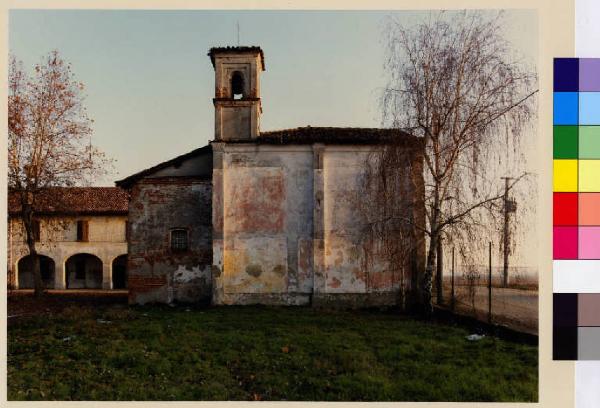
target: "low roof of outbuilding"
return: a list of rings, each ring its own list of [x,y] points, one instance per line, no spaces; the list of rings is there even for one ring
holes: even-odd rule
[[[210,145],[207,145],[200,148],[195,149],[191,151],[160,163],[156,165],[140,171],[130,176],[115,182],[116,186],[126,189],[130,188],[139,180],[171,166],[177,166],[187,160],[198,156],[212,153],[212,149]]]
[[[128,212],[128,202],[129,196],[126,190],[115,187],[51,187],[42,190],[36,195],[34,207],[35,213],[42,215],[126,215]],[[21,202],[21,196],[19,191],[9,190],[8,195],[8,214],[15,216],[20,214],[22,209]]]

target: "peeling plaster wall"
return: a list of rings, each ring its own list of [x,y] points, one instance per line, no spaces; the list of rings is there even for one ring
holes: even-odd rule
[[[270,145],[213,143],[213,304],[239,304],[256,303],[279,304],[318,304],[337,303],[354,307],[396,304],[399,300],[400,278],[392,273],[385,259],[367,258],[368,246],[374,244],[365,240],[364,227],[369,198],[364,196],[364,177],[366,161],[374,146]],[[422,175],[414,174],[417,183],[422,181]],[[410,286],[410,274],[405,284]]]
[[[364,189],[366,163],[369,158],[369,148],[336,147],[327,150],[323,160],[325,198],[324,203],[324,256],[325,286],[321,292],[335,294],[354,294],[396,292],[399,288],[400,279],[390,272],[387,260],[367,255],[373,252],[373,243],[368,241],[365,228],[368,221],[366,211],[369,211],[369,199]]]
[[[212,142],[212,181],[191,177],[148,177],[137,182],[132,189],[130,205],[129,279],[130,301],[136,303],[184,301],[195,302],[211,301],[215,304],[266,304],[356,307],[394,305],[400,301],[400,278],[393,273],[385,258],[374,256],[370,248],[379,244],[367,240],[364,227],[369,213],[370,198],[364,194],[366,161],[375,146],[355,145],[268,145],[256,143]],[[171,228],[184,228],[190,231],[190,250],[185,253],[170,252],[169,237]],[[414,255],[405,263],[416,267],[407,272],[405,287],[410,287],[424,256],[424,247],[417,246]],[[417,154],[413,167],[410,195],[417,197],[422,193],[422,168]]]
[[[321,292],[330,293],[365,293],[367,289],[367,281],[364,271],[362,240],[363,236],[363,217],[358,205],[362,201],[360,184],[364,170],[367,153],[353,150],[343,151],[337,151],[327,150],[323,159],[324,187],[324,255],[325,287]]]
[[[424,265],[424,234],[408,226],[404,234],[412,241],[406,245],[411,248],[399,265],[390,264],[388,256],[381,250],[384,243],[380,237],[370,235],[368,226],[369,218],[374,216],[372,202],[374,197],[370,197],[366,184],[366,165],[376,146],[333,146],[325,148],[322,160],[323,188],[324,193],[323,208],[323,277],[319,294],[312,300],[315,307],[321,304],[334,305],[344,305],[353,307],[390,305],[407,301],[401,297],[401,285],[404,289],[405,295],[410,296],[412,288],[416,288],[416,277],[422,272]],[[400,201],[406,202],[408,214],[416,225],[424,225],[422,156],[416,151],[409,154],[411,161],[406,163],[406,197],[400,197]]]
[[[312,217],[313,213],[312,148],[308,146],[269,147],[254,145],[230,145],[214,142],[213,147],[213,216],[214,240],[213,244],[214,304],[260,303],[305,304],[309,302],[313,287],[312,264]]]
[[[207,180],[175,177],[171,178],[151,178],[143,179],[133,186],[129,206],[129,220],[130,230],[128,266],[129,276],[128,282],[130,303],[144,304],[154,302],[169,303],[173,301],[188,302],[209,302],[211,295],[211,277],[210,268],[212,257],[211,234],[211,183]],[[188,229],[189,249],[183,252],[173,252],[170,247],[170,231],[174,228]]]

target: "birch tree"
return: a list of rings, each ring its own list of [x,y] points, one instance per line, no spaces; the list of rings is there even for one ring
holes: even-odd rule
[[[43,286],[33,227],[36,216],[36,202],[45,189],[53,187],[65,187],[89,184],[96,177],[105,174],[110,162],[99,149],[91,145],[92,121],[89,117],[84,106],[84,85],[76,80],[70,65],[63,60],[56,50],[45,56],[41,63],[34,66],[33,75],[28,75],[23,66],[13,55],[10,59],[8,86],[8,188],[18,195],[21,209],[20,216],[25,232],[27,246],[33,263],[34,288],[36,296],[43,295]]]
[[[424,142],[425,214],[425,225],[415,227],[424,229],[428,242],[425,269],[417,284],[420,305],[426,314],[432,313],[432,279],[436,261],[436,248],[443,235],[452,237],[454,232],[465,242],[479,240],[474,227],[490,221],[483,214],[486,210],[492,218],[504,194],[504,184],[500,185],[487,177],[495,148],[518,148],[518,142],[535,112],[535,98],[537,83],[535,71],[516,58],[510,43],[503,37],[503,15],[499,13],[493,17],[479,12],[466,12],[449,14],[441,12],[431,14],[421,23],[408,27],[398,18],[390,18],[384,28],[386,53],[385,67],[388,79],[381,101],[384,125],[402,130],[422,138]],[[393,145],[384,150],[377,163],[388,163],[398,156]],[[387,198],[385,205],[391,207],[403,205],[394,196]],[[509,190],[526,175],[521,173],[510,182]],[[380,166],[379,173],[391,171]]]

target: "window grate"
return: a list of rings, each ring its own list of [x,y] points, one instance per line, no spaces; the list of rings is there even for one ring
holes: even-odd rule
[[[181,229],[171,230],[171,249],[175,251],[184,251],[188,249],[188,231]]]

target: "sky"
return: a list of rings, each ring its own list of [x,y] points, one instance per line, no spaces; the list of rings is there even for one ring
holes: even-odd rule
[[[261,130],[271,130],[309,125],[323,126],[379,127],[381,121],[378,99],[386,80],[383,67],[384,51],[382,29],[386,16],[395,15],[410,26],[425,16],[426,12],[396,11],[185,11],[102,10],[11,10],[9,17],[9,49],[26,67],[31,67],[55,48],[72,67],[77,79],[86,85],[86,107],[95,124],[92,142],[115,160],[115,173],[96,184],[112,185],[115,181],[206,144],[214,135],[214,72],[207,53],[211,46],[238,45],[236,24],[239,24],[239,45],[258,45],[264,50],[266,71],[261,76],[263,114],[261,120]],[[506,12],[505,35],[519,53],[534,63],[537,55],[537,19],[534,11],[515,10]]]

